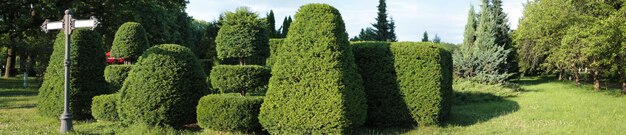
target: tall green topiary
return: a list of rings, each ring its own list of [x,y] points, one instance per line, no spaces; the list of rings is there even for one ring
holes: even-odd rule
[[[145,50],[149,47],[149,44],[146,31],[140,23],[132,22],[126,22],[119,27],[115,35],[111,49],[111,56],[117,58],[123,58],[128,61],[135,62],[138,58],[143,52]]]
[[[97,95],[104,94],[108,92],[103,73],[106,65],[104,48],[99,34],[90,30],[82,29],[77,29],[72,32],[70,52],[70,78],[69,107],[74,119],[88,119],[92,118],[91,113],[91,106],[92,98]],[[58,118],[63,111],[64,97],[64,80],[65,38],[63,33],[59,33],[54,44],[54,50],[50,58],[50,63],[47,68],[43,83],[39,90],[38,110],[39,114],[47,117]]]
[[[176,127],[193,122],[196,118],[196,107],[199,99],[210,92],[206,89],[205,74],[197,59],[191,50],[183,46],[172,44],[163,44],[152,47],[144,52],[130,72],[120,91],[120,101],[118,104],[118,113],[119,117],[125,124],[140,123],[144,123],[152,125],[168,125]]]
[[[228,12],[224,13],[224,18],[222,21],[222,26],[216,38],[216,45],[217,55],[219,59],[238,58],[241,65],[246,65],[246,58],[254,56],[257,57],[267,57],[269,49],[269,34],[264,20],[258,18],[258,15],[246,8],[240,8],[233,12]],[[254,61],[260,61],[259,59]],[[265,60],[261,61],[265,63]]]
[[[366,101],[361,78],[357,71],[349,44],[348,38],[342,18],[338,10],[328,4],[309,4],[301,7],[295,16],[295,20],[290,28],[288,37],[281,48],[275,64],[273,65],[269,88],[263,103],[259,117],[260,122],[266,130],[273,134],[336,134],[347,133],[352,128],[358,127],[364,123],[366,116]]]
[[[104,72],[104,76],[105,80],[109,85],[109,92],[107,93],[114,93],[118,91],[122,86],[125,79],[127,78],[128,74],[132,67],[132,65],[109,65],[105,68]]]

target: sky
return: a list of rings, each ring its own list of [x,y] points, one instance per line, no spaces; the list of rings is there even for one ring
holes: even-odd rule
[[[399,41],[420,41],[425,30],[431,39],[437,34],[443,42],[454,43],[458,44],[462,43],[464,30],[470,5],[476,6],[476,11],[478,12],[481,0],[386,0],[387,5],[388,15],[394,19],[396,26],[396,34]],[[277,30],[281,26],[285,16],[293,16],[300,6],[310,3],[325,3],[333,6],[339,10],[346,25],[346,30],[350,37],[356,36],[362,28],[371,27],[374,22],[377,15],[377,10],[378,0],[189,0],[186,11],[192,17],[199,20],[212,21],[217,19],[219,15],[226,11],[233,11],[239,7],[245,6],[258,13],[260,17],[265,17],[270,10],[274,11]],[[510,25],[512,29],[516,29],[519,20],[522,15],[523,9],[523,5],[528,0],[503,0],[503,9],[508,15]]]

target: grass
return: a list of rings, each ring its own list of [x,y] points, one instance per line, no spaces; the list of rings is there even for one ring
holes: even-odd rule
[[[584,85],[578,88],[572,82],[564,82],[543,78],[527,78],[517,82],[519,86],[505,86],[481,85],[457,80],[454,84],[456,101],[453,107],[451,116],[439,127],[393,128],[359,128],[355,134],[492,134],[626,134],[626,97],[619,95],[617,89],[599,92],[594,91],[592,85]],[[41,117],[36,114],[37,92],[35,87],[22,88],[21,79],[0,79],[0,134],[58,134],[59,120]],[[142,125],[134,125],[125,127],[116,122],[74,121],[74,130],[69,134],[242,134],[193,129],[184,129],[180,130],[164,127],[153,127]],[[519,91],[520,86],[523,91]]]

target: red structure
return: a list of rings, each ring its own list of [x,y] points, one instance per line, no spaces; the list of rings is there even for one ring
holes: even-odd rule
[[[110,64],[122,64],[124,63],[124,59],[122,58],[117,58],[111,57],[110,52],[107,52],[106,55],[106,62]]]

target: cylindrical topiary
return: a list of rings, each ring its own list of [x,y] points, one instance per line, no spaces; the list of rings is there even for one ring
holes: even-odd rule
[[[205,96],[200,99],[197,109],[197,118],[198,124],[201,128],[223,131],[233,131],[246,132],[258,129],[261,126],[258,122],[258,115],[260,107],[263,101],[263,98],[259,96],[240,96],[236,94],[215,94]]]
[[[104,70],[106,66],[104,48],[99,34],[93,31],[86,29],[76,29],[71,34],[70,58],[69,101],[69,108],[75,120],[88,119],[92,118],[91,113],[91,108],[92,98],[97,95],[108,93],[107,85],[104,79]],[[58,118],[63,111],[64,101],[64,80],[65,38],[62,32],[58,34],[54,44],[54,50],[50,58],[50,61],[45,73],[43,83],[39,90],[38,99],[38,113],[44,116],[54,118]]]
[[[126,22],[119,27],[115,35],[111,49],[111,56],[117,58],[124,58],[126,61],[135,62],[140,55],[149,47],[149,44],[146,31],[140,23],[132,22]]]
[[[219,31],[215,41],[216,43],[216,48],[218,59],[238,58],[240,64],[245,65],[246,63],[246,58],[254,56],[263,57],[262,60],[255,60],[259,62],[265,62],[265,58],[269,53],[269,35],[265,22],[261,19],[259,19],[257,14],[248,10],[247,8],[240,8],[233,12],[228,12],[224,13],[224,18],[222,21],[222,26]]]
[[[105,80],[109,85],[109,93],[114,93],[118,91],[122,86],[124,81],[128,75],[128,72],[131,70],[132,66],[133,65],[109,65],[105,68],[104,72],[104,76]]]
[[[145,51],[131,70],[127,78],[119,92],[121,94],[118,106],[118,115],[124,124],[143,123],[153,125],[167,125],[177,127],[196,121],[196,107],[199,99],[203,96],[209,93],[206,86],[205,79],[206,76],[197,59],[191,50],[183,46],[172,44],[163,44],[152,47]]]
[[[96,96],[93,98],[92,105],[91,109],[93,117],[97,120],[102,121],[116,121],[118,120],[118,116],[116,106],[116,102],[117,102],[119,98],[119,94],[115,93],[117,94],[109,94]]]
[[[270,75],[270,69],[266,67],[255,65],[219,65],[214,67],[210,76],[212,85],[216,88],[222,93],[236,93],[241,92],[245,93],[250,92],[263,92],[267,85],[269,80]]]
[[[272,76],[269,83],[269,88],[260,111],[259,119],[264,128],[272,134],[343,134],[354,128],[363,124],[366,117],[367,106],[361,78],[357,71],[349,44],[348,38],[342,18],[338,10],[328,4],[309,4],[301,7],[296,14],[287,38],[279,50],[279,54],[272,68]]]

